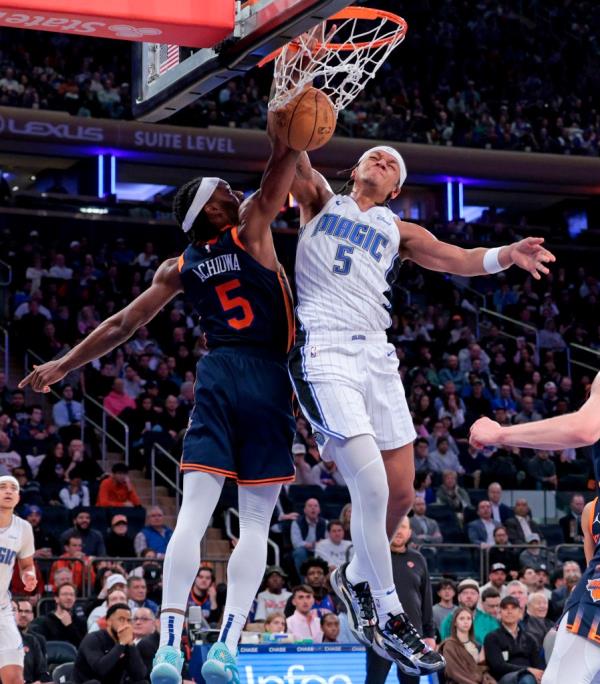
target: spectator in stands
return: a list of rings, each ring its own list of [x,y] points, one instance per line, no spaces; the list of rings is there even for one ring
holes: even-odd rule
[[[518,580],[514,580],[509,582],[507,586],[507,596],[511,596],[516,598],[522,611],[524,612],[526,608],[528,597],[528,588],[522,581]]]
[[[581,517],[585,504],[585,499],[582,494],[574,493],[571,498],[569,512],[558,520],[562,531],[564,542],[570,544],[583,543],[583,534],[581,524]]]
[[[416,496],[413,505],[413,514],[410,520],[410,526],[412,533],[412,539],[415,544],[443,543],[443,536],[436,520],[426,516],[427,509],[427,505],[424,499]]]
[[[312,588],[307,585],[298,585],[292,591],[292,595],[291,602],[295,609],[293,614],[286,619],[287,631],[295,641],[300,641],[306,639],[311,639],[313,643],[321,643],[323,636],[320,623],[320,619],[313,608],[314,600],[314,593]]]
[[[436,442],[436,449],[429,454],[429,466],[432,471],[442,473],[445,471],[453,471],[460,474],[466,472],[460,463],[456,454],[450,450],[450,445],[447,437],[439,437]]]
[[[351,540],[351,522],[352,504],[347,502],[342,508],[340,512],[339,518],[344,528],[344,538],[347,540]]]
[[[27,601],[16,601],[11,601],[12,608],[16,617],[17,624],[22,640],[24,653],[23,676],[23,681],[27,684],[31,684],[35,682],[51,682],[52,678],[48,672],[48,666],[45,652],[42,647],[43,639],[40,635],[26,631],[29,622],[27,622],[28,614],[23,621],[21,611],[31,612],[31,617],[33,617],[33,610],[31,604]]]
[[[436,503],[449,506],[456,514],[462,514],[465,508],[469,507],[471,504],[470,498],[467,491],[457,485],[457,472],[450,470],[445,470],[442,474],[442,485],[438,488],[436,496]]]
[[[526,566],[521,568],[519,575],[519,580],[526,586],[528,595],[537,591],[538,585],[538,580],[536,571],[534,567],[530,566]]]
[[[328,587],[327,580],[329,569],[327,562],[318,557],[313,557],[304,562],[301,567],[300,572],[301,576],[305,579],[305,583],[313,589],[314,603],[312,607],[316,612],[318,617],[327,612],[336,612],[334,600],[328,591]]]
[[[337,467],[333,461],[325,461],[321,460],[311,468],[311,476],[312,484],[318,485],[324,488],[334,486],[345,486],[345,482]]]
[[[84,554],[82,537],[77,533],[72,533],[65,538],[64,547],[64,551],[59,560],[54,561],[51,567],[49,579],[50,584],[54,584],[54,577],[56,572],[61,568],[68,568],[72,573],[72,580],[73,584],[79,593],[83,592],[85,582],[87,577],[91,583],[95,580],[95,573],[90,558]]]
[[[477,581],[469,578],[461,581],[458,585],[457,592],[458,606],[462,608],[466,608],[474,612],[474,622],[475,638],[478,643],[483,643],[486,636],[500,625],[496,619],[480,610],[477,606],[480,596],[479,589],[479,585]],[[440,636],[442,640],[450,637],[452,618],[449,614],[442,623],[440,631]]]
[[[51,534],[45,531],[42,527],[42,509],[38,506],[34,505],[30,505],[25,508],[24,513],[25,518],[31,525],[33,530],[35,547],[36,550],[34,556],[36,558],[48,558],[54,555],[59,555],[60,546],[58,540]]]
[[[457,684],[463,682],[471,684],[492,684],[496,681],[487,676],[487,668],[480,664],[481,645],[476,642],[474,631],[473,616],[470,610],[460,607],[452,616],[450,636],[440,644],[440,651],[446,660],[445,679],[448,684]]]
[[[499,591],[493,587],[490,587],[480,592],[481,600],[480,604],[483,611],[494,618],[499,620],[500,614],[500,605],[501,599]]]
[[[541,544],[536,534],[528,544],[528,548],[524,549],[519,555],[519,563],[521,568],[528,567],[532,567],[536,572],[536,578],[538,570],[543,566],[546,570],[550,561],[547,546]]]
[[[493,520],[503,525],[508,518],[513,517],[514,514],[511,508],[501,501],[502,495],[502,488],[500,484],[496,482],[492,482],[488,487],[487,491],[488,499],[492,507],[492,516]]]
[[[546,635],[554,626],[554,622],[547,617],[549,606],[549,602],[546,596],[541,592],[533,592],[528,597],[526,613],[523,620],[523,624],[525,631],[533,637],[539,650],[541,650],[544,639]]]
[[[266,569],[264,577],[264,589],[257,594],[254,621],[258,622],[265,621],[270,614],[275,613],[283,613],[291,593],[285,587],[286,573],[278,566],[271,566]]]
[[[115,577],[120,581],[115,580],[114,583],[107,592],[106,599],[99,605],[94,608],[90,613],[87,619],[87,623],[88,633],[106,628],[106,614],[109,608],[117,603],[128,603],[126,584],[122,583],[123,577],[119,575],[111,575],[108,579]]]
[[[64,546],[70,537],[75,535],[81,539],[83,543],[83,553],[87,556],[97,557],[106,555],[104,540],[101,533],[91,527],[91,515],[89,511],[79,508],[73,510],[72,514],[73,526],[65,531],[61,536],[60,541]]]
[[[484,645],[487,663],[493,677],[497,679],[499,684],[539,684],[543,673],[543,663],[535,640],[518,625],[524,614],[516,598],[508,596],[502,599],[500,608],[501,616],[501,627],[485,636]]]
[[[533,459],[530,460],[528,466],[528,472],[535,484],[536,489],[556,489],[558,481],[555,464],[550,458],[550,452],[546,450],[536,450]]]
[[[574,561],[565,561],[562,570],[562,577],[564,581],[563,585],[553,590],[550,599],[552,615],[558,617],[562,614],[566,600],[572,590],[577,584],[581,578],[581,569],[578,563]]]
[[[191,590],[188,601],[188,606],[200,606],[204,617],[210,625],[218,622],[221,611],[217,599],[217,593],[214,573],[211,568],[201,567],[197,575]]]
[[[321,629],[323,634],[322,643],[339,643],[340,627],[340,621],[337,615],[330,613],[323,615],[320,619]]]
[[[50,445],[50,440],[55,431],[54,426],[46,424],[43,418],[42,408],[38,405],[30,406],[30,412],[29,416],[25,421],[20,423],[18,436],[14,444],[15,449],[23,455],[28,454],[38,455],[46,451]]]
[[[538,540],[542,539],[541,531],[536,522],[532,520],[528,503],[525,498],[520,498],[515,501],[514,510],[514,517],[506,520],[505,524],[509,539],[512,544],[522,544],[530,542],[534,538],[533,535],[538,535]]]
[[[111,469],[112,475],[102,480],[99,490],[96,505],[110,507],[137,506],[142,505],[136,491],[129,477],[129,467],[124,463],[115,463]]]
[[[72,613],[76,601],[77,589],[75,585],[66,583],[57,589],[55,598],[56,608],[52,613],[35,619],[30,626],[30,630],[42,635],[46,640],[59,641],[66,641],[78,648],[86,632],[86,622]]]
[[[433,622],[431,584],[426,561],[420,552],[409,547],[411,536],[411,530],[408,517],[404,517],[400,523],[391,544],[394,584],[401,602],[411,622],[422,636],[426,644],[435,649],[435,626]],[[378,655],[373,649],[369,648],[367,654],[366,681],[373,684],[385,684],[392,662]],[[419,678],[406,677],[398,667],[398,680],[406,683],[418,684]]]
[[[508,574],[514,579],[517,577],[519,568],[518,554],[511,547],[507,531],[505,526],[498,526],[494,532],[494,546],[489,549],[489,560],[490,566],[497,563],[505,564]]]
[[[84,414],[83,405],[74,399],[74,391],[72,385],[67,384],[63,386],[62,395],[62,399],[57,402],[53,407],[52,412],[54,424],[58,427],[61,436],[67,434],[63,428],[80,428]],[[68,434],[72,434],[69,430]]]
[[[414,453],[415,473],[427,472],[431,470],[429,463],[429,444],[427,439],[423,437],[419,437],[414,444]]]
[[[125,391],[124,386],[124,381],[120,378],[115,378],[112,384],[112,388],[108,395],[103,399],[103,408],[112,415],[118,417],[121,412],[127,408],[134,409],[136,408],[135,400],[130,397]]]
[[[291,540],[293,548],[293,556],[296,569],[300,571],[301,564],[314,554],[315,547],[317,542],[325,538],[326,532],[326,520],[320,516],[320,505],[317,499],[311,498],[305,502],[303,515],[291,523]]]
[[[40,465],[36,479],[44,485],[63,485],[66,470],[70,463],[70,459],[65,450],[62,442],[57,442],[50,445],[46,452],[46,454]]]
[[[127,604],[115,604],[106,612],[107,628],[87,635],[82,642],[76,659],[72,677],[75,684],[81,684],[92,681],[123,683],[128,682],[135,684],[146,680],[147,674],[146,668],[137,647],[134,643],[133,627],[131,621],[131,611]]]
[[[523,424],[532,422],[542,420],[542,415],[535,410],[535,399],[531,396],[523,396],[521,400],[521,410],[514,416],[513,423],[516,424]]]
[[[503,384],[500,389],[500,392],[498,397],[492,400],[491,404],[493,410],[504,409],[510,420],[517,412],[517,405],[515,400],[513,397],[513,391],[511,385],[507,384]]]
[[[444,385],[448,382],[453,382],[456,391],[460,394],[464,380],[464,374],[459,367],[458,357],[454,354],[450,354],[446,358],[444,366],[439,372],[438,375],[439,381]]]
[[[143,607],[139,608],[132,608],[132,624],[133,628],[134,644],[138,644],[144,638],[156,632],[157,628],[157,622],[156,615],[148,608]]]
[[[283,612],[274,612],[270,613],[265,620],[264,627],[265,632],[271,634],[281,634],[286,632],[286,618]]]
[[[134,539],[134,546],[136,554],[140,555],[143,550],[147,548],[153,549],[160,558],[164,556],[169,541],[174,531],[164,524],[164,514],[162,510],[159,506],[152,506],[147,513],[146,524]]]
[[[327,537],[317,542],[315,548],[315,556],[321,558],[328,564],[330,571],[341,565],[348,560],[348,551],[352,546],[352,542],[344,539],[344,529],[340,520],[331,520],[327,525]]]
[[[471,544],[478,544],[483,548],[487,548],[494,544],[494,530],[501,524],[492,519],[492,505],[488,500],[483,500],[478,503],[477,509],[478,519],[468,523],[467,527],[468,537]]]
[[[66,508],[72,510],[77,508],[90,506],[90,494],[87,485],[83,484],[81,474],[77,468],[70,471],[68,484],[59,491],[59,499]],[[89,554],[92,555],[104,555],[102,554]]]
[[[113,557],[133,558],[136,554],[134,548],[134,543],[132,538],[128,533],[128,521],[126,516],[122,514],[114,514],[111,519],[110,530],[106,536],[106,555]]]
[[[454,582],[447,578],[442,578],[437,585],[436,592],[439,601],[433,605],[432,610],[433,619],[437,634],[440,634],[441,625],[447,616],[455,612],[456,605],[454,601],[456,594],[456,586]]]
[[[491,564],[488,576],[488,582],[480,588],[482,592],[489,588],[493,588],[498,591],[501,598],[505,596],[507,592],[506,582],[507,578],[507,568],[505,564],[501,562],[498,562]]]
[[[154,615],[158,615],[158,605],[153,601],[147,598],[147,586],[144,578],[139,578],[134,576],[129,578],[127,582],[129,601],[129,605],[132,610],[136,608],[147,608],[151,610]]]

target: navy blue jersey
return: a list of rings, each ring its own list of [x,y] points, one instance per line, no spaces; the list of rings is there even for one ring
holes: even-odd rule
[[[571,593],[566,602],[565,611],[568,615],[566,629],[573,633],[586,638],[600,646],[600,502],[596,496],[590,522],[590,531],[595,545],[594,554],[580,580]]]
[[[294,318],[291,291],[283,268],[276,272],[264,267],[247,252],[238,236],[237,227],[229,227],[208,243],[190,245],[179,258],[179,268],[186,297],[191,300],[200,316],[200,324],[206,335],[209,348],[240,345],[261,347],[283,355],[291,349],[294,335]]]

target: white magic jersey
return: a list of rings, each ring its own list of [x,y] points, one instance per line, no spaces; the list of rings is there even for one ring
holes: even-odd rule
[[[368,332],[385,331],[390,325],[390,306],[391,287],[400,265],[399,251],[400,237],[395,215],[389,208],[377,206],[363,212],[350,196],[334,195],[326,204],[320,213],[304,226],[299,236],[295,270],[298,303],[297,316],[306,331],[363,331]]]
[[[0,529],[0,613],[7,611],[11,613],[10,596],[9,589],[16,559],[31,557],[35,551],[33,531],[30,523],[13,514],[10,527]]]

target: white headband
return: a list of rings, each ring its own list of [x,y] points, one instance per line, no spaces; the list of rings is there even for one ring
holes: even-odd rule
[[[401,188],[407,177],[407,171],[405,163],[399,152],[395,149],[389,146],[382,145],[380,146],[376,146],[364,152],[360,158],[358,163],[361,163],[367,156],[373,152],[384,152],[394,157],[399,165],[400,173],[400,177],[398,185],[398,190]]]
[[[4,476],[0,476],[0,483],[5,482],[11,482],[15,484],[20,491],[20,486],[16,478],[10,475],[2,475]]]
[[[215,177],[204,177],[201,182],[192,203],[186,214],[182,227],[183,231],[186,233],[190,230],[199,214],[214,192],[219,183],[220,179]]]

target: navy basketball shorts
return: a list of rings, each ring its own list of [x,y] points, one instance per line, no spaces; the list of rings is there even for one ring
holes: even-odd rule
[[[292,409],[292,391],[285,358],[274,356],[270,351],[248,347],[218,347],[198,361],[195,388],[195,403],[184,440],[181,467],[182,471],[203,471],[235,479],[239,485],[255,485],[293,482],[295,476],[291,448],[295,427]]]

